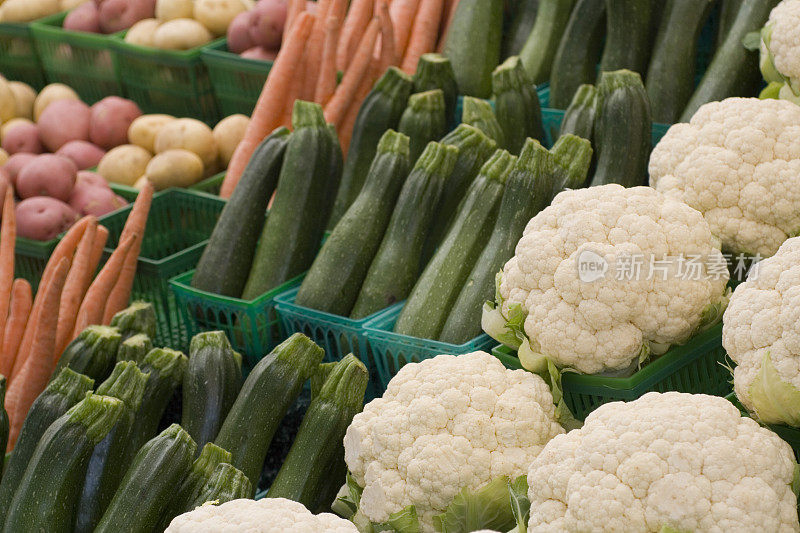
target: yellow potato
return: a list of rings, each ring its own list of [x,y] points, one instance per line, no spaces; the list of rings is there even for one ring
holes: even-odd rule
[[[128,141],[132,144],[142,147],[152,153],[155,153],[155,139],[160,130],[168,124],[176,120],[173,116],[162,114],[152,114],[148,115],[144,115],[134,120],[131,124],[128,130]]]
[[[145,173],[148,164],[152,157],[150,152],[138,146],[132,145],[123,145],[117,147],[106,153],[98,165],[97,172],[110,182],[126,185],[134,185]]]
[[[15,117],[31,119],[33,118],[33,107],[37,94],[33,88],[23,82],[13,81],[8,83],[15,97]]]
[[[201,46],[210,42],[213,38],[212,34],[200,23],[195,20],[186,18],[179,18],[164,23],[155,31],[154,38],[154,46],[161,49],[170,50],[187,50]]]
[[[29,124],[34,124],[31,120],[24,118],[13,118],[0,126],[0,143],[2,141],[8,131],[9,131],[14,127],[20,124],[28,123]]]
[[[60,11],[67,11],[79,6],[88,0],[60,0]]]
[[[199,156],[203,163],[206,177],[212,175],[217,169],[218,147],[212,131],[206,124],[198,120],[186,118],[182,118],[165,125],[156,136],[155,145],[155,153],[160,153],[172,149],[184,149],[192,152]]]
[[[203,164],[200,158],[192,152],[182,149],[171,149],[158,154],[147,165],[145,175],[157,191],[172,187],[187,187],[196,183],[203,178]]]
[[[161,23],[156,19],[151,18],[142,20],[134,24],[127,32],[124,39],[128,43],[140,46],[150,47],[154,47],[154,39],[155,33]]]
[[[59,0],[6,0],[0,7],[0,21],[12,23],[17,22],[30,22],[57,13],[61,10]]]
[[[64,99],[81,100],[74,90],[63,84],[55,83],[47,86],[39,93],[34,102],[33,111],[33,119],[38,122],[39,117],[46,107],[55,101]]]
[[[213,133],[217,143],[219,154],[219,162],[221,168],[227,168],[236,148],[243,138],[249,123],[249,119],[246,115],[239,114],[228,117],[219,122],[214,129]]]
[[[16,101],[14,93],[8,81],[4,80],[0,80],[0,124],[10,120],[15,117],[16,111]]]
[[[10,156],[9,155],[4,149],[0,148],[0,166],[4,165],[8,160]]]
[[[165,22],[176,19],[183,18],[193,18],[193,4],[192,0],[156,0],[155,14],[157,19],[161,22]]]
[[[216,36],[222,36],[226,34],[228,27],[234,18],[239,14],[247,10],[241,0],[195,0],[194,7],[194,18],[202,24]]]

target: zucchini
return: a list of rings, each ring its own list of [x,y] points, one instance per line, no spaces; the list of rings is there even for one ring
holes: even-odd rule
[[[612,72],[603,72],[598,87],[599,109],[594,131],[594,142],[597,152],[597,166],[591,182],[591,186],[617,183],[627,187],[646,185],[648,178],[647,170],[651,146],[651,129],[652,125],[647,95],[638,73],[627,70]]]
[[[571,134],[593,141],[593,131],[598,109],[598,93],[595,85],[584,84],[578,88],[571,102],[565,112],[560,129],[560,135]]]
[[[719,19],[716,40],[716,48],[721,47],[729,32],[732,27],[738,12],[745,0],[721,0],[720,4]]]
[[[481,334],[481,316],[484,302],[492,299],[495,289],[495,278],[497,273],[514,254],[514,250],[528,222],[540,211],[549,204],[554,186],[554,163],[552,155],[537,141],[528,138],[518,159],[508,173],[497,219],[488,242],[475,263],[466,282],[461,289],[450,311],[438,340],[454,344],[462,344]]]
[[[173,495],[176,487],[189,472],[197,446],[188,433],[177,424],[173,424],[157,436],[149,441],[139,450],[96,529],[95,533],[149,533],[155,530]]]
[[[658,33],[647,73],[646,84],[653,120],[660,123],[671,124],[677,121],[690,98],[694,89],[697,50],[699,37],[704,23],[710,13],[713,0],[668,0]]]
[[[626,69],[645,75],[651,50],[652,0],[605,0],[606,12],[606,39],[600,66],[601,72],[611,72]]]
[[[242,384],[241,355],[234,351],[226,335],[220,331],[199,333],[191,339],[188,366],[183,379],[182,396],[182,413],[181,424],[201,448],[215,439],[224,420],[236,399]]]
[[[470,97],[463,97],[463,112],[461,121],[476,128],[481,131],[500,146],[505,146],[505,136],[502,128],[493,110],[489,101],[479,99]]]
[[[347,428],[356,414],[361,411],[369,376],[367,369],[353,354],[349,354],[336,364],[325,381],[318,395],[313,398],[301,425],[296,438],[282,467],[266,495],[271,498],[284,498],[299,502],[308,507],[314,506],[318,501],[324,480],[333,465],[344,457],[343,441]]]
[[[77,508],[75,527],[74,531],[91,533],[94,529],[108,506],[130,462],[130,457],[125,457],[128,439],[136,413],[140,406],[147,379],[134,362],[119,362],[115,367],[110,377],[97,388],[96,394],[120,399],[123,408],[119,419],[105,438],[95,446],[90,459]]]
[[[483,167],[479,175],[470,187],[445,238],[412,290],[395,324],[394,332],[419,338],[438,339],[449,313],[478,258],[488,241],[501,203],[506,177],[517,159],[504,150],[498,150]]]
[[[345,162],[340,186],[337,192],[332,215],[328,224],[329,229],[334,227],[358,195],[366,178],[376,151],[379,140],[386,130],[397,128],[413,89],[413,82],[411,77],[395,67],[390,67],[380,79],[361,105],[353,129],[351,141]]]
[[[404,184],[377,253],[371,263],[350,316],[355,319],[361,319],[406,298],[418,278],[424,245],[448,176],[452,173],[458,152],[457,148],[439,143],[430,143],[416,163]]]
[[[751,51],[744,47],[742,42],[747,34],[760,30],[767,21],[770,13],[780,0],[744,0],[724,41],[717,49],[711,62],[680,117],[680,122],[688,122],[699,108],[708,102],[719,101],[735,96],[754,96],[761,81],[761,76],[758,65],[759,61],[759,51]]]
[[[519,154],[525,144],[527,137],[542,141],[545,137],[542,121],[541,109],[539,99],[518,57],[513,57],[508,59],[494,71],[492,77],[495,105],[495,114],[503,132],[505,148],[513,154]]]
[[[44,432],[16,489],[8,510],[3,531],[7,533],[30,533],[39,532],[56,533],[73,531],[76,509],[89,460],[94,448],[112,429],[122,415],[123,403],[117,399],[88,393],[86,398],[60,417]]]
[[[400,120],[398,131],[408,136],[410,140],[409,145],[409,156],[411,161],[417,160],[429,142],[438,140],[445,134],[449,120],[445,115],[446,111],[444,94],[441,88],[421,93],[414,94],[409,98],[407,107]]]
[[[318,250],[323,235],[325,222],[320,220],[326,210],[325,204],[332,200],[327,189],[330,179],[330,164],[334,145],[320,105],[297,100],[294,106],[292,120],[294,130],[288,142],[272,207],[260,237],[249,276],[241,298],[251,300],[307,270]]]
[[[519,55],[524,45],[534,26],[540,0],[517,0],[516,2],[512,2],[509,26],[504,33],[502,52],[502,57],[506,58],[512,56]]]
[[[224,208],[201,257],[191,281],[192,287],[208,292],[237,298],[241,296],[251,268],[260,232],[264,225],[269,200],[275,190],[290,134],[287,128],[281,126],[259,144],[242,174],[240,181]]]
[[[0,373],[0,452],[4,457],[6,452],[9,434],[9,419],[4,406],[6,391],[6,378]],[[2,482],[3,470],[4,465],[0,462],[0,482]]]
[[[525,69],[535,84],[545,83],[549,80],[555,55],[562,37],[569,21],[570,16],[576,0],[540,0],[535,23],[528,38],[519,55]]]
[[[503,0],[460,0],[452,17],[444,43],[443,54],[450,59],[461,94],[480,98],[489,98],[491,93],[491,72],[499,64],[503,27]]]
[[[602,44],[606,28],[604,0],[577,0],[555,55],[550,77],[550,108],[565,109],[570,103],[577,90],[582,84],[593,83],[597,76],[597,65],[601,58]]]
[[[302,283],[296,297],[295,304],[343,316],[349,316],[352,310],[371,263],[381,243],[402,186],[408,176],[409,162],[409,137],[389,129],[382,137],[367,179],[359,195],[329,236]]]
[[[335,125],[328,123],[328,133],[330,137],[332,149],[330,155],[328,172],[327,195],[327,199],[322,208],[319,218],[323,232],[327,229],[334,209],[334,202],[341,184],[344,165],[344,158],[342,149]]]
[[[278,346],[255,366],[247,378],[237,399],[225,420],[215,443],[232,454],[232,464],[245,473],[255,490],[270,443],[281,421],[289,408],[298,397],[303,385],[316,370],[325,351],[303,334],[296,333]]]
[[[144,334],[151,338],[155,338],[157,324],[155,311],[152,304],[148,302],[137,301],[113,316],[109,326],[116,327],[120,333],[123,341],[137,334]]]
[[[203,505],[208,502],[215,502],[214,505],[220,505],[238,499],[248,498],[252,494],[253,488],[249,480],[245,474],[230,464],[224,463],[220,463],[216,467],[211,475],[195,499],[190,505],[186,512],[190,511],[199,506]]]
[[[0,527],[4,522],[14,494],[22,479],[33,454],[44,433],[55,421],[83,399],[92,388],[94,383],[92,379],[65,368],[49,383],[44,391],[34,401],[25,419],[15,446],[6,462],[5,471],[0,482]]]
[[[136,363],[141,363],[145,357],[153,348],[151,338],[143,334],[136,334],[121,342],[117,350],[117,354],[116,358],[117,362],[126,361],[132,361]]]
[[[67,347],[61,356],[56,367],[53,376],[57,375],[65,368],[69,368],[76,372],[83,374],[98,382],[105,380],[110,374],[115,364],[117,351],[121,341],[121,333],[116,327],[92,325],[83,330]]]
[[[418,62],[416,72],[413,78],[414,87],[413,92],[418,93],[439,89],[443,90],[446,112],[446,120],[448,124],[454,119],[457,100],[459,90],[451,62],[448,58],[436,53],[426,53],[421,56]]]
[[[555,171],[554,188],[552,194],[554,196],[566,189],[576,189],[585,186],[592,160],[593,150],[589,141],[583,138],[570,134],[563,134],[556,142],[550,151],[556,164]]]

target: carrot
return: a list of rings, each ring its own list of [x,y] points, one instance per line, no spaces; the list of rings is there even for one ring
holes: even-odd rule
[[[16,235],[16,221],[14,207],[14,196],[12,187],[8,186],[6,190],[3,207],[3,216],[0,225],[0,324],[4,324],[8,315],[14,277],[15,245]],[[0,346],[2,346],[4,333],[0,327]]]
[[[356,54],[341,83],[337,88],[333,96],[325,109],[325,115],[326,121],[339,127],[349,107],[352,103],[358,89],[371,66],[372,54],[380,27],[380,23],[377,18],[372,20],[362,38]]]
[[[285,44],[293,24],[301,13],[305,11],[306,7],[306,0],[289,0],[287,8],[287,15],[282,36],[282,45]]]
[[[126,222],[121,235],[121,240],[131,235],[137,236],[126,257],[121,271],[118,278],[105,303],[105,308],[102,318],[102,324],[109,324],[114,315],[128,306],[144,235],[154,192],[152,185],[148,182],[140,191]]]
[[[394,34],[394,26],[390,14],[389,5],[386,0],[380,0],[378,10],[378,17],[380,21],[381,29],[380,39],[379,66],[378,65],[379,76],[391,66],[397,65],[400,62],[397,56],[395,39]]]
[[[307,12],[303,12],[298,17],[291,30],[285,46],[280,51],[266,82],[252,115],[244,137],[237,147],[223,183],[220,196],[224,198],[229,198],[236,186],[246,165],[256,148],[265,137],[280,125],[286,105],[286,100],[293,80],[296,76],[296,68],[301,58],[315,18]]]
[[[344,22],[347,12],[349,4],[349,0],[332,0],[332,2],[328,12],[328,18],[332,16],[336,17],[337,21],[341,27]]]
[[[329,16],[325,28],[325,39],[323,56],[316,88],[314,96],[314,101],[324,106],[336,90],[337,77],[335,57],[337,44],[340,30],[340,21],[334,16]]]
[[[69,258],[62,257],[55,268],[49,283],[40,287],[40,292],[44,293],[42,298],[43,308],[49,311],[40,313],[35,324],[35,338],[29,355],[17,379],[12,382],[7,392],[5,405],[10,418],[9,449],[13,448],[24,420],[33,402],[45,388],[51,376],[54,367],[52,355],[55,345],[60,300],[70,265]]]
[[[444,5],[442,0],[421,0],[420,4],[401,66],[402,70],[412,76],[416,70],[419,59],[423,54],[434,51],[437,45],[439,29]]]
[[[448,32],[460,0],[445,0],[444,10],[439,31],[440,36],[438,45],[436,51],[440,53],[443,52]]]
[[[22,339],[32,305],[32,293],[30,283],[23,279],[16,279],[13,284],[10,311],[4,329],[4,340],[0,354],[0,374],[7,376],[11,374],[18,349]]]
[[[292,113],[295,101],[302,98],[303,93],[305,86],[305,71],[307,56],[305,52],[298,60],[295,66],[295,73],[294,78],[291,83],[290,88],[286,96],[279,126],[283,126],[291,129],[291,123]]]
[[[118,247],[111,255],[103,268],[89,287],[78,311],[72,338],[76,336],[90,325],[101,324],[106,306],[106,298],[118,280],[128,253],[138,238],[136,234],[131,234],[121,241]]]
[[[88,287],[97,272],[98,267],[103,254],[104,248],[109,235],[108,229],[101,225],[96,227],[96,232],[91,255],[90,268],[87,274],[86,286]]]
[[[300,99],[308,101],[313,100],[321,66],[325,37],[325,25],[330,7],[330,0],[318,0],[318,6],[313,27],[310,35],[306,44],[303,88]]]
[[[369,22],[373,16],[374,0],[352,0],[350,8],[343,25],[340,40],[338,45],[336,62],[337,70],[345,72],[350,64],[351,60],[355,54],[361,40]]]
[[[390,8],[390,15],[393,23],[396,46],[396,53],[402,58],[404,55],[412,34],[412,31],[419,8],[420,0],[394,0]]]

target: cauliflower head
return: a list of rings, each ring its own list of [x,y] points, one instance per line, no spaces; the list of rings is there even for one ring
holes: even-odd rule
[[[674,392],[662,393],[651,392],[630,403],[616,402],[603,405],[589,415],[582,428],[554,438],[531,464],[528,474],[530,509],[529,532],[659,532],[664,527],[671,531],[716,532],[742,532],[765,531],[777,533],[800,531],[795,496],[791,486],[796,464],[790,446],[776,435],[753,420],[742,416],[735,406],[723,398]]]
[[[508,370],[494,357],[483,351],[458,356],[442,355],[420,362],[405,365],[390,382],[384,395],[366,405],[362,413],[356,415],[344,438],[345,460],[354,479],[363,489],[359,509],[372,523],[384,523],[393,515],[414,504],[422,531],[432,533],[434,516],[442,514],[462,489],[477,490],[500,476],[516,477],[524,474],[528,466],[549,440],[565,431],[555,420],[555,408],[549,388],[540,377],[522,370]]]
[[[778,83],[782,84],[779,97],[800,104],[800,0],[783,0],[771,12],[768,20],[761,32],[760,53],[760,68],[765,80],[770,83]]]
[[[587,374],[629,372],[651,353],[663,353],[670,345],[683,343],[701,327],[719,317],[726,302],[726,284],[729,277],[718,241],[699,212],[679,201],[665,196],[648,187],[624,188],[618,185],[606,185],[560,193],[549,206],[530,221],[517,245],[515,256],[507,262],[498,277],[498,307],[492,310],[485,308],[483,327],[493,337],[518,349],[523,366],[535,371],[541,355],[558,366],[571,368]],[[523,338],[521,346],[514,346],[506,331],[516,324],[525,328],[516,335]],[[587,279],[582,266],[588,259],[603,267],[590,271],[601,275]]]
[[[356,526],[349,521],[328,513],[314,515],[302,504],[284,498],[266,498],[259,501],[244,499],[233,500],[218,506],[207,504],[174,518],[164,533],[346,533],[358,533]]]
[[[723,317],[723,345],[729,355],[737,364],[734,370],[734,385],[737,396],[744,406],[764,423],[780,423],[796,426],[800,425],[800,237],[786,240],[774,256],[760,262],[750,274],[747,281],[736,288]]]
[[[800,136],[800,107],[784,100],[748,98],[729,98],[723,101],[705,104],[695,113],[690,122],[673,125],[653,150],[649,164],[650,184],[659,191],[682,201],[701,212],[727,251],[765,256],[772,256],[784,240],[800,231]]]

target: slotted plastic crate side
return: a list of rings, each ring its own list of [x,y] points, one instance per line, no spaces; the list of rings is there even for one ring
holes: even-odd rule
[[[188,187],[191,190],[202,192],[218,196],[226,174],[224,171],[200,182]]]
[[[39,90],[46,85],[46,79],[41,62],[35,48],[33,37],[30,30],[30,24],[18,23],[0,23],[0,73],[8,79],[24,82]]]
[[[226,39],[208,45],[202,49],[201,57],[207,68],[219,109],[223,116],[227,116],[239,113],[250,116],[261,92],[274,62],[243,58],[236,54],[228,51]]]

